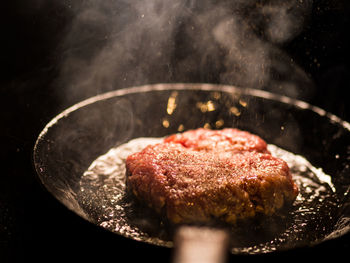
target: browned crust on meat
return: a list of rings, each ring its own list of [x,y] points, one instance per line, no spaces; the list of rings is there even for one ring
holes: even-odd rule
[[[128,176],[127,181],[128,187],[139,200],[151,207],[159,213],[164,213],[171,222],[177,223],[209,222],[214,219],[231,223],[235,223],[237,219],[242,219],[254,217],[258,213],[269,215],[273,214],[287,203],[293,202],[298,192],[297,188],[293,181],[287,165],[283,160],[274,157],[265,149],[261,148],[259,152],[252,150],[228,151],[225,144],[225,150],[204,150],[193,147],[187,147],[173,139],[165,139],[165,142],[147,147],[143,150],[128,157],[126,163]]]

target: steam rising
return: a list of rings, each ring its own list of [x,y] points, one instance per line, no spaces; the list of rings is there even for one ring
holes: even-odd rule
[[[59,83],[65,89],[64,100],[71,103],[99,93],[130,86],[160,82],[198,82],[230,84],[245,87],[264,89],[299,98],[306,98],[312,91],[312,82],[304,71],[282,50],[283,46],[301,32],[312,6],[312,0],[278,0],[264,1],[242,0],[228,1],[196,0],[111,0],[97,1],[88,0],[70,7],[75,16],[70,29],[62,44],[64,53]]]

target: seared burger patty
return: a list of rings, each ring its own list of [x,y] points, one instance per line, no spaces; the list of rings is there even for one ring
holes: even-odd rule
[[[149,146],[140,152],[130,155],[126,162],[128,187],[136,197],[159,213],[164,215],[173,223],[209,222],[213,220],[220,220],[230,223],[235,223],[237,219],[241,219],[253,217],[258,213],[270,215],[287,203],[293,202],[296,197],[298,190],[292,179],[288,166],[283,160],[274,157],[267,151],[265,142],[257,136],[234,129],[226,129],[222,131],[214,131],[199,129],[167,137],[163,143]],[[234,137],[220,136],[231,131]],[[192,141],[190,134],[195,134]]]

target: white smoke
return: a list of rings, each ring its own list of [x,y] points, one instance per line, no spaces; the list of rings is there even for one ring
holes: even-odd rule
[[[136,85],[160,82],[210,82],[230,84],[246,87],[264,89],[294,97],[304,97],[309,95],[312,88],[312,82],[307,75],[282,49],[283,45],[300,33],[312,7],[312,0],[302,0],[298,1],[286,0],[263,1],[243,0],[230,1],[194,0],[94,0],[89,0],[71,7],[75,17],[66,38],[62,41],[63,59],[59,83],[64,89],[64,100],[72,102],[106,91]]]

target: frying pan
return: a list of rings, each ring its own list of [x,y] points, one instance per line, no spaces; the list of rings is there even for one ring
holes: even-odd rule
[[[96,96],[81,102],[69,108],[54,118],[44,129],[38,137],[34,150],[34,165],[41,181],[48,191],[68,208],[91,223],[96,224],[120,235],[139,241],[167,247],[173,247],[173,231],[150,211],[136,203],[126,195],[122,185],[95,185],[96,182],[83,180],[83,175],[94,160],[112,148],[139,137],[162,137],[183,130],[193,129],[204,126],[216,129],[227,127],[236,127],[259,135],[269,143],[292,154],[292,161],[303,160],[299,171],[291,169],[293,173],[302,173],[302,179],[297,179],[300,193],[294,205],[275,217],[264,218],[229,228],[231,235],[230,251],[234,254],[256,254],[290,249],[318,244],[327,240],[339,237],[350,231],[350,202],[349,198],[350,186],[350,124],[319,108],[294,99],[260,90],[244,89],[232,86],[205,84],[155,84],[118,90]]]

